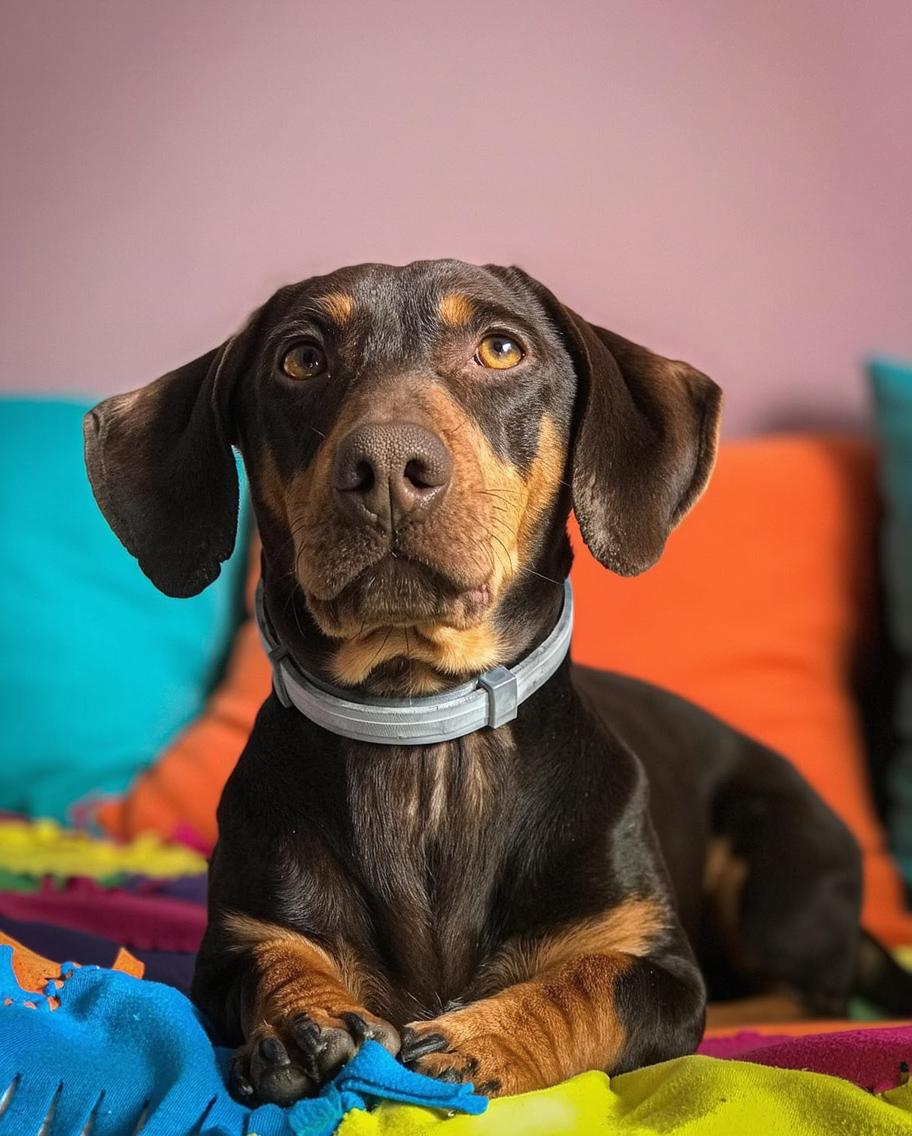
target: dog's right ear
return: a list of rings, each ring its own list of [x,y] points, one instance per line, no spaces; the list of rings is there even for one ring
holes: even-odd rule
[[[199,593],[219,576],[220,565],[233,551],[237,527],[239,488],[233,451],[229,404],[238,347],[234,339],[138,390],[106,399],[84,417],[85,461],[96,500],[114,532],[158,589],[171,596],[186,597]]]

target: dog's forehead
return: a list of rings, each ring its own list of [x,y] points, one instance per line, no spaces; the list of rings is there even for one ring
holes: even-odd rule
[[[439,323],[454,326],[470,323],[476,315],[490,308],[532,317],[529,301],[504,279],[487,268],[455,260],[415,261],[403,266],[369,263],[341,268],[331,273],[306,280],[282,290],[282,315],[293,315],[298,308],[324,315],[332,322],[341,325],[389,324],[415,330]]]

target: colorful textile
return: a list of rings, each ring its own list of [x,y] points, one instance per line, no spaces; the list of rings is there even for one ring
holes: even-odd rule
[[[700,1051],[713,1056],[734,1058],[784,1069],[804,1069],[839,1077],[871,1092],[881,1093],[908,1083],[912,1051],[912,1025],[906,1025],[856,1029],[801,1036],[764,1036],[758,1033],[746,1032],[728,1038],[704,1041]]]
[[[52,821],[0,820],[0,870],[20,875],[68,877],[81,876],[103,879],[119,873],[130,873],[153,877],[177,877],[206,873],[205,857],[183,846],[166,844],[155,835],[146,834],[126,844],[91,837],[86,834],[65,829]]]
[[[147,892],[139,894],[119,888],[105,890],[89,879],[74,879],[59,887],[46,883],[34,894],[12,892],[0,893],[0,924],[7,919],[49,923],[75,930],[86,931],[140,950],[195,952],[198,948],[206,926],[206,908],[200,904]]]
[[[438,1110],[479,1113],[488,1103],[468,1086],[447,1084],[409,1072],[375,1042],[370,1042],[316,1098],[298,1102],[287,1110],[270,1104],[251,1111],[231,1099],[224,1085],[230,1051],[213,1048],[191,1003],[174,989],[108,970],[64,964],[40,996],[24,991],[15,978],[11,946],[0,946],[0,1096],[12,1085],[11,1095],[0,1117],[0,1136],[15,1136],[38,1131],[53,1108],[53,1132],[79,1136],[92,1119],[91,1136],[132,1136],[145,1109],[144,1136],[331,1136],[345,1114],[380,1099],[416,1102]]]
[[[3,931],[0,931],[0,948],[7,947],[11,950],[10,960],[16,980],[23,992],[40,994],[45,991],[51,981],[59,976],[59,964],[50,960],[24,945]],[[142,978],[144,970],[142,963],[123,948],[119,948],[111,968],[138,978]],[[50,1000],[54,1009],[53,1003],[57,1000]]]
[[[116,942],[88,933],[41,922],[29,922],[3,919],[4,930],[27,948],[45,957],[77,959],[83,964],[111,967],[121,948]],[[196,957],[195,953],[134,949],[130,951],[144,967],[144,975],[147,979],[172,986],[186,994],[190,991]]]
[[[816,1136],[912,1136],[912,1085],[906,1085],[877,1097],[843,1080],[815,1073],[776,1069],[737,1061],[725,1061],[697,1055],[678,1059],[611,1079],[600,1073],[586,1073],[549,1090],[492,1101],[484,1116],[445,1119],[425,1109],[384,1104],[371,1113],[350,1113],[342,1122],[337,1136],[566,1136]]]

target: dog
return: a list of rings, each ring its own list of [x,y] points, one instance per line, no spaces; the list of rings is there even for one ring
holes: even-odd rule
[[[839,1014],[859,977],[860,854],[851,834],[784,759],[684,700],[632,678],[576,667],[565,657],[571,551],[565,524],[572,507],[589,550],[608,570],[628,576],[648,569],[707,484],[715,460],[722,398],[709,377],[589,323],[521,269],[431,261],[347,268],[279,290],[226,343],[139,390],[107,399],[85,417],[86,462],[96,499],[114,531],[155,585],[171,596],[193,596],[214,580],[235,544],[239,490],[233,446],[243,457],[262,544],[261,624],[277,679],[220,801],[218,842],[211,859],[208,922],[191,993],[222,1041],[236,1047],[231,1083],[240,1099],[284,1104],[314,1092],[370,1037],[413,1069],[497,1095],[539,1089],[591,1068],[617,1073],[694,1051],[703,1033],[707,992],[722,999],[777,995],[814,1014]],[[461,699],[488,715],[467,731],[452,721]],[[395,722],[430,717],[427,733],[398,734]],[[875,986],[890,965],[876,948],[870,968]],[[348,713],[364,734],[345,734]]]

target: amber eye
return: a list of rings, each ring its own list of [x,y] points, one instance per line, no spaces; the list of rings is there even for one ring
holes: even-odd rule
[[[296,380],[303,380],[316,377],[326,372],[328,365],[325,353],[319,345],[310,341],[304,341],[289,349],[282,358],[282,371],[289,377]]]
[[[524,358],[524,351],[518,342],[506,334],[492,334],[485,337],[479,344],[475,358],[480,365],[492,369],[508,369],[516,366]]]

